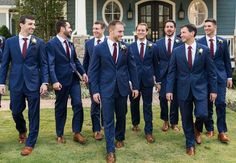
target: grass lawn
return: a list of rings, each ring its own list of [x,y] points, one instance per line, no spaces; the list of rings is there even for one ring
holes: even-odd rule
[[[72,140],[71,121],[72,110],[68,108],[68,117],[65,129],[65,137],[67,141],[66,144],[57,144],[55,140],[55,134],[54,109],[41,109],[41,116],[40,131],[38,141],[32,154],[27,157],[22,157],[20,154],[20,150],[22,149],[23,145],[17,142],[18,135],[14,126],[10,111],[0,111],[0,162],[33,162],[37,163],[58,162],[78,162],[87,163],[95,162],[93,163],[105,162],[105,157],[106,153],[105,148],[105,140],[99,141],[95,141],[92,137],[90,114],[90,110],[86,107],[84,110],[85,117],[82,134],[88,139],[87,145],[80,145]],[[216,134],[213,139],[209,139],[204,135],[202,136],[203,142],[201,145],[196,145],[196,157],[190,157],[185,154],[185,140],[182,128],[180,133],[176,133],[171,130],[169,130],[166,134],[161,131],[162,122],[159,117],[160,111],[159,107],[154,106],[153,110],[154,114],[154,135],[156,139],[155,144],[147,144],[145,140],[143,130],[137,134],[131,131],[130,111],[128,111],[127,118],[126,136],[125,147],[119,150],[116,150],[117,162],[121,163],[125,162],[130,163],[141,163],[164,162],[204,162],[208,163],[211,162],[215,163],[222,162],[236,162],[236,151],[235,153],[236,145],[236,112],[227,109],[227,122],[229,131],[228,133],[231,139],[230,144],[223,144],[218,141]],[[142,119],[141,126],[143,128],[144,123]],[[25,111],[25,116],[27,116],[27,111]]]

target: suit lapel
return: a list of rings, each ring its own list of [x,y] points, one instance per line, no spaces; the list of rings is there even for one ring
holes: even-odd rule
[[[63,48],[62,44],[59,39],[55,36],[55,38],[54,39],[59,48],[61,52],[63,52],[65,58],[67,58],[69,60],[67,56],[66,57],[66,53],[64,47]]]
[[[138,48],[137,42],[136,41],[133,45],[134,55],[137,55],[137,57],[140,63],[141,62],[142,62],[140,54]]]
[[[113,59],[113,57],[109,49],[108,42],[107,41],[104,41],[104,50],[105,50],[104,55],[108,54],[107,55],[109,55],[108,58],[110,58],[111,61],[114,65],[115,66],[115,63]],[[118,48],[120,48],[118,47]],[[119,49],[118,50],[119,50]]]
[[[189,67],[188,62],[186,51],[185,48],[186,50],[185,44],[183,47],[184,54],[183,52],[184,55],[182,56],[183,58],[183,60],[187,67],[191,70]]]
[[[16,46],[16,50],[18,51],[17,54],[21,54],[22,59],[23,57],[23,56],[22,52],[20,48],[19,40],[19,36],[16,36],[14,41]]]
[[[194,67],[196,63],[199,58],[198,49],[199,49],[199,45],[200,44],[196,43],[196,49],[195,56],[192,68]]]

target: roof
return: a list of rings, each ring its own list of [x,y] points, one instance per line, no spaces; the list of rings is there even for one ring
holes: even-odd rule
[[[15,0],[0,0],[0,5],[15,5]]]

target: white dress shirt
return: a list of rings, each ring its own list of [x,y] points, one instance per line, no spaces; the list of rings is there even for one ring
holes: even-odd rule
[[[144,43],[144,51],[143,58],[145,55],[146,47],[147,43],[147,39],[146,39],[143,41],[141,42],[138,38],[137,41],[137,45],[139,53],[140,55],[141,43]]]
[[[191,46],[192,47],[191,52],[192,50],[192,64],[193,66],[196,52],[196,41],[194,41],[193,44],[189,45],[185,43],[185,52],[187,60],[188,60],[188,47]]]
[[[114,46],[112,45],[115,43],[117,44],[117,52],[116,63],[118,58],[119,52],[119,43],[117,42],[114,42],[108,38],[107,41],[108,46],[112,57],[113,57]]]
[[[58,38],[62,45],[66,53],[67,53],[66,50],[66,46],[64,42],[66,40],[69,47],[70,57],[71,55],[71,49],[69,45],[69,41],[68,40],[63,38],[58,35],[55,36]]]
[[[211,38],[210,37],[206,35],[207,44],[210,50],[210,39],[213,39],[214,51],[215,54],[217,47],[217,43],[216,36],[215,36]]]
[[[103,42],[104,42],[105,36],[103,35],[100,39],[96,38],[94,40],[94,46],[98,45],[97,44],[97,40],[100,40],[99,44]]]
[[[175,36],[174,35],[171,37],[165,36],[165,41],[166,51],[168,51],[168,40],[170,37],[171,41],[171,51],[172,53],[174,44],[175,38]]]
[[[27,49],[28,47],[30,42],[31,36],[32,35],[30,35],[26,37],[23,36],[19,34],[19,42],[21,53],[23,49],[23,46],[24,42],[23,38],[27,38]]]

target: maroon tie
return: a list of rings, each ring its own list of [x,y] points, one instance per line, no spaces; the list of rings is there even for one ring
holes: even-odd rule
[[[214,56],[214,46],[213,39],[209,39],[210,43],[210,52],[212,59]]]
[[[26,57],[27,43],[28,38],[23,38],[24,42],[22,50],[22,55],[24,59]]]
[[[69,46],[66,40],[64,42],[66,46],[66,54],[69,59],[70,57],[70,53]]]
[[[101,41],[99,38],[97,41],[97,46]]]
[[[140,43],[141,47],[140,48],[140,55],[142,61],[144,58],[144,43]]]
[[[113,53],[113,59],[116,64],[117,54],[117,43],[113,43],[114,48]]]
[[[191,51],[192,47],[190,45],[188,48],[188,63],[191,70],[192,67],[192,49]]]
[[[171,39],[169,37],[168,42],[168,54],[171,55]]]

